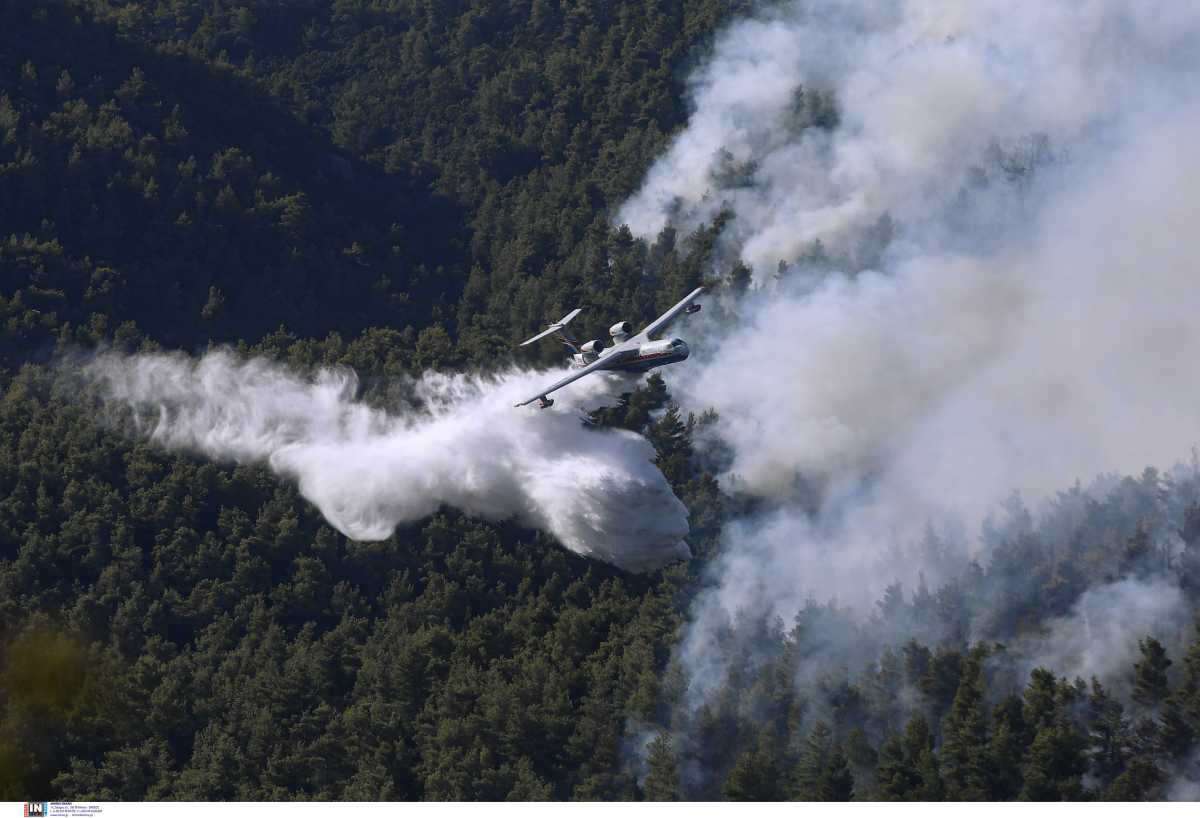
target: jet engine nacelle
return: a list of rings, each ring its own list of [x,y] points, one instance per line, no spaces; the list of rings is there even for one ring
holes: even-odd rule
[[[580,350],[585,354],[592,356],[598,356],[603,347],[603,345],[601,341],[597,339],[588,342],[580,346]]]
[[[629,336],[632,330],[632,324],[626,320],[610,326],[610,335],[614,338],[621,338]]]

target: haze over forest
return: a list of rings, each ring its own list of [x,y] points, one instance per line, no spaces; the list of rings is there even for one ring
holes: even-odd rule
[[[1199,207],[1200,13],[1183,4],[848,3],[335,0],[0,0],[0,797],[5,799],[1194,800],[1200,797],[1200,383],[1192,375],[1200,301],[1188,227]],[[515,344],[578,305],[580,334],[605,339],[614,320],[643,325],[701,284],[705,310],[674,325],[693,356],[650,377],[594,376],[562,390],[548,411],[511,405],[559,376],[562,348]]]

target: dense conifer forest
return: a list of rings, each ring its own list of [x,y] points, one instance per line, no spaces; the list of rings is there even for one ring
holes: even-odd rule
[[[695,445],[710,419],[703,406],[677,407],[663,380],[654,376],[588,422],[642,433],[690,516],[692,561],[637,575],[563,550],[547,534],[446,509],[377,543],[355,543],[332,529],[290,483],[261,466],[225,464],[162,449],[100,422],[61,363],[96,349],[199,352],[221,344],[305,371],[338,364],[356,370],[366,397],[386,401],[388,379],[434,370],[492,371],[512,361],[512,345],[576,304],[643,324],[700,283],[730,295],[746,290],[750,271],[720,251],[715,224],[645,242],[613,222],[613,214],[686,118],[685,79],[720,27],[750,4],[696,0],[609,3],[584,0],[0,0],[0,797],[7,799],[237,799],[742,800],[1137,799],[1195,795],[1179,784],[1200,779],[1200,641],[1189,629],[1164,642],[1141,634],[1114,680],[1068,678],[1058,667],[1026,667],[1020,641],[1068,613],[1093,583],[1172,579],[1193,607],[1200,590],[1200,471],[1193,467],[1106,480],[1101,491],[1064,486],[1049,514],[1036,518],[1017,501],[981,535],[981,557],[949,566],[935,587],[891,585],[868,619],[816,598],[787,620],[737,619],[713,651],[724,671],[715,695],[693,708],[675,650],[726,523],[753,502],[717,484],[718,456]],[[550,346],[529,354],[545,365],[560,358]]]

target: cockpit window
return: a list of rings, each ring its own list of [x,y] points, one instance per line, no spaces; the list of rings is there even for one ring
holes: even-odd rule
[[[684,342],[680,339],[675,339],[671,341],[670,347],[680,347],[684,345]]]

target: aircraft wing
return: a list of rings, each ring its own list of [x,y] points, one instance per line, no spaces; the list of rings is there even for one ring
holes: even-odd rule
[[[697,287],[669,310],[645,327],[634,339],[651,340],[656,333],[660,332],[680,314],[686,310],[691,302],[703,291],[704,287]]]
[[[540,399],[544,399],[547,395],[593,372],[608,368],[635,353],[635,346],[626,342],[626,344],[613,349],[608,353],[580,369],[573,371],[571,374],[539,392],[535,396],[514,405],[518,407],[526,405]]]
[[[582,308],[576,308],[558,321],[549,325],[547,329],[520,344],[520,346],[525,346],[561,330],[582,311]]]

